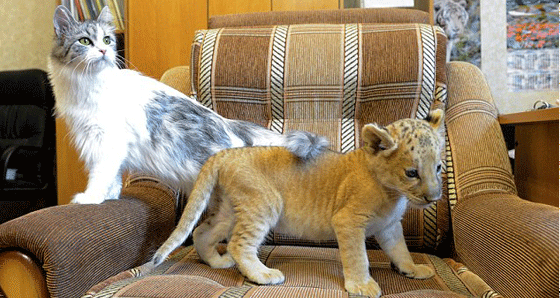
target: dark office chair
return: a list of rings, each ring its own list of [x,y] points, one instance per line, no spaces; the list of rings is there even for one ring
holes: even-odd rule
[[[56,180],[55,119],[53,114],[54,98],[47,74],[43,70],[32,69],[30,70],[8,71],[0,72],[0,223],[4,222],[35,210],[57,204]]]

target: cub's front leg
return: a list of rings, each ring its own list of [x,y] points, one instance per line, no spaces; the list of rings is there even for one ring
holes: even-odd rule
[[[387,254],[396,270],[407,277],[417,279],[425,279],[433,277],[435,273],[433,269],[426,265],[420,264],[414,264],[414,263],[406,245],[402,229],[401,221],[396,223],[383,231],[382,231],[374,235],[383,251]]]
[[[364,229],[360,227],[359,223],[355,220],[343,214],[337,214],[333,219],[333,225],[336,235],[343,267],[343,271],[345,283],[345,289],[352,294],[366,295],[375,298],[381,297],[381,289],[375,280],[369,275],[369,264],[365,244],[365,233]]]

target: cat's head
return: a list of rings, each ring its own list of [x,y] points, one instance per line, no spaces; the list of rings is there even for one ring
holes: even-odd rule
[[[441,154],[445,143],[443,131],[443,111],[438,109],[430,112],[426,119],[404,119],[396,121],[384,127],[373,124],[366,125],[362,131],[362,137],[365,143],[364,147],[369,157],[371,171],[375,173],[378,180],[387,188],[406,196],[413,205],[419,207],[425,207],[441,198],[442,190],[442,167]]]
[[[98,71],[106,67],[113,67],[117,66],[116,38],[114,33],[113,18],[107,6],[104,7],[96,19],[80,22],[74,19],[70,11],[63,6],[58,6],[55,11],[54,16],[54,29],[55,33],[54,44],[51,54],[51,58],[62,64],[77,70],[86,71]]]

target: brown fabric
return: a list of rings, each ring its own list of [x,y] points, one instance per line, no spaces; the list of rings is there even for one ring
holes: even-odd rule
[[[243,27],[273,25],[322,23],[327,24],[362,23],[419,23],[430,24],[429,14],[422,11],[406,9],[373,9],[353,9],[331,10],[295,11],[290,11],[266,12],[242,14],[230,15],[212,16],[208,22],[208,29],[228,27]]]
[[[450,147],[453,159],[454,180],[457,196],[464,200],[476,194],[488,192],[499,192],[516,194],[516,190],[505,143],[499,124],[496,119],[498,112],[494,104],[490,91],[480,70],[471,64],[460,62],[452,62],[447,65],[447,75],[449,84],[448,91],[448,101],[446,113],[446,122]]]
[[[494,194],[486,194],[472,197],[468,200],[459,200],[453,214],[454,231],[457,254],[460,260],[464,264],[493,288],[506,297],[558,297],[558,283],[559,277],[558,262],[559,209],[551,206],[529,202],[512,195],[498,193]]]
[[[458,277],[462,280],[464,284],[468,286],[477,297],[482,297],[503,298],[503,296],[496,292],[492,289],[478,276],[467,268],[466,266],[451,259],[446,259],[445,262],[457,273]]]
[[[383,296],[383,298],[445,298],[461,298],[468,297],[460,294],[454,294],[446,292],[431,290],[420,290],[418,291],[412,291],[407,293],[403,293],[387,295]]]
[[[192,247],[183,248],[151,272],[143,272],[141,268],[129,270],[127,274],[121,274],[119,279],[112,279],[112,285],[108,287],[98,286],[83,298],[108,297],[211,297],[284,297],[350,297],[344,288],[344,281],[338,249],[330,248],[287,246],[263,246],[259,252],[259,257],[267,266],[281,270],[287,278],[282,285],[259,286],[248,282],[235,268],[223,269],[212,269],[202,262]],[[385,297],[447,297],[451,298],[462,297],[472,297],[473,294],[458,276],[457,271],[444,260],[431,255],[412,253],[415,263],[425,264],[435,269],[437,276],[426,280],[409,279],[399,274],[391,268],[389,260],[384,253],[378,250],[368,250],[371,276],[379,283]],[[225,251],[224,247],[220,246],[220,251]],[[201,287],[195,287],[198,282]]]
[[[196,79],[194,92],[202,103],[227,118],[247,120],[267,127],[278,132],[297,130],[310,131],[328,137],[333,150],[347,152],[360,146],[360,130],[365,124],[373,122],[385,125],[398,119],[410,117],[423,118],[432,106],[444,107],[446,85],[445,64],[446,37],[440,29],[425,24],[322,24],[215,29],[199,31],[195,37],[192,75]],[[449,224],[448,201],[442,200],[429,210],[410,210],[405,217],[403,225],[408,245],[414,250],[434,249],[448,238]],[[307,240],[275,234],[269,237],[270,244],[292,243],[309,244]],[[376,14],[377,10],[359,10],[363,14]],[[378,246],[372,237],[368,242],[372,248]]]
[[[163,242],[173,229],[175,217],[175,204],[169,191],[154,183],[145,182],[132,185],[125,189],[120,200],[109,201],[99,205],[69,205],[57,206],[40,210],[0,225],[0,249],[8,249],[15,248],[29,252],[39,261],[46,274],[47,286],[51,296],[61,298],[67,297],[71,298],[78,297],[93,285],[117,273],[142,263],[149,259],[152,252]],[[132,197],[140,199],[126,199]]]
[[[558,297],[558,209],[521,200],[517,195],[504,140],[497,119],[497,112],[488,87],[480,70],[471,64],[460,62],[447,63],[448,93],[448,102],[446,120],[449,144],[448,177],[451,181],[449,195],[455,197],[456,204],[452,214],[454,235],[456,250],[460,261],[492,287],[506,297]]]
[[[177,66],[166,71],[162,76],[160,80],[163,83],[174,88],[179,91],[189,96],[192,93],[191,89],[190,74],[190,66]]]

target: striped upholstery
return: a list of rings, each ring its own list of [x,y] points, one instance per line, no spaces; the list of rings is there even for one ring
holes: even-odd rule
[[[446,37],[439,27],[416,23],[382,24],[349,23],[345,24],[306,24],[248,27],[216,28],[197,32],[193,45],[192,72],[193,92],[201,103],[228,118],[241,119],[258,123],[280,133],[292,130],[311,131],[328,137],[335,151],[348,152],[360,146],[360,130],[366,123],[376,122],[385,125],[398,119],[407,117],[424,118],[433,106],[444,107],[446,98],[445,55]],[[427,210],[409,210],[403,223],[408,244],[414,250],[434,250],[448,236],[449,226],[448,201],[443,200]],[[268,238],[275,244],[296,241],[284,235],[273,234]],[[375,240],[367,241],[375,246]]]
[[[130,182],[123,191],[122,199],[109,201],[103,204],[83,205],[72,204],[56,206],[39,210],[0,225],[0,250],[15,248],[19,251],[32,253],[32,259],[39,260],[39,264],[45,272],[46,282],[50,296],[54,298],[70,298],[79,297],[94,284],[111,276],[147,261],[151,255],[173,230],[175,222],[175,206],[171,190],[158,183],[146,180],[142,181]]]
[[[364,297],[357,295],[350,295],[345,291],[340,256],[337,249],[329,248],[289,246],[263,246],[259,252],[259,258],[267,266],[281,270],[287,279],[280,285],[258,286],[246,280],[236,268],[222,269],[211,269],[200,260],[195,250],[191,246],[180,249],[152,272],[145,272],[139,267],[124,272],[92,288],[81,298],[128,297],[217,297],[231,298],[252,297]],[[463,265],[450,259],[443,259],[425,254],[413,253],[412,257],[415,263],[428,265],[436,271],[437,277],[425,280],[413,280],[400,275],[392,269],[388,258],[380,250],[369,250],[368,254],[371,275],[379,283],[385,297],[402,298],[409,297],[444,298],[484,297],[503,298],[487,285]],[[219,249],[222,253],[226,250],[223,244]]]
[[[391,298],[420,297],[502,297],[495,290],[507,297],[558,297],[558,208],[530,202],[517,198],[490,91],[480,71],[470,64],[453,62],[441,68],[444,46],[438,31],[426,25],[366,26],[359,23],[428,23],[428,15],[410,10],[370,10],[361,9],[303,12],[278,12],[212,17],[208,28],[256,26],[251,32],[259,32],[251,44],[235,44],[233,39],[244,35],[223,35],[227,30],[214,30],[213,53],[205,52],[205,64],[201,60],[209,31],[199,31],[193,50],[193,86],[201,97],[200,81],[206,82],[206,102],[219,112],[261,123],[279,131],[291,129],[319,129],[324,125],[337,150],[345,151],[357,146],[356,126],[368,121],[389,121],[403,115],[422,116],[422,98],[430,98],[431,106],[446,106],[447,143],[444,199],[433,209],[409,213],[404,221],[408,242],[413,248],[436,251],[441,258],[427,254],[413,253],[414,260],[434,268],[438,276],[428,280],[411,280],[395,273],[381,251],[369,249],[370,273],[380,284],[385,296]],[[265,264],[282,270],[288,279],[280,286],[256,286],[247,282],[235,269],[215,270],[200,262],[192,247],[183,247],[153,272],[143,272],[142,267],[130,268],[145,262],[173,228],[176,215],[184,202],[176,206],[175,193],[151,178],[136,175],[123,189],[124,199],[91,206],[57,206],[39,211],[0,225],[0,249],[25,252],[43,268],[51,297],[87,297],[360,297],[347,294],[343,289],[342,271],[337,250],[273,233],[258,255]],[[305,33],[293,36],[294,27],[286,24],[331,23],[327,33]],[[171,84],[190,83],[189,77],[180,71],[164,81]],[[389,101],[386,97],[401,83],[402,96]],[[228,102],[227,96],[233,92],[228,86],[232,86],[243,101]],[[416,73],[416,90],[405,84],[404,73],[413,82],[411,72]],[[428,70],[431,54],[435,55],[435,72],[432,79]],[[453,240],[448,235],[450,213],[453,218]],[[223,48],[227,43],[235,53],[226,57]],[[383,28],[414,28],[395,32],[379,30]],[[309,56],[293,66],[296,54]],[[339,47],[333,48],[325,39],[334,40]],[[377,34],[377,39],[368,41],[368,34]],[[433,51],[427,39],[434,35]],[[313,51],[300,51],[303,45],[309,46]],[[189,92],[188,84],[176,88]],[[369,238],[367,247],[375,247],[375,243]],[[305,118],[299,109],[314,116]],[[310,244],[306,247],[290,245],[295,243]],[[320,245],[332,246],[336,242],[330,241]],[[203,77],[201,70],[203,63],[207,69]],[[348,24],[335,30],[337,23]],[[325,76],[326,69],[331,69],[331,76]],[[314,47],[332,47],[320,51]],[[297,79],[308,85],[296,85]],[[0,273],[6,274],[6,270],[0,266]],[[243,65],[244,61],[254,61],[249,65]],[[390,51],[389,44],[398,44]],[[306,96],[318,94],[306,101]]]

